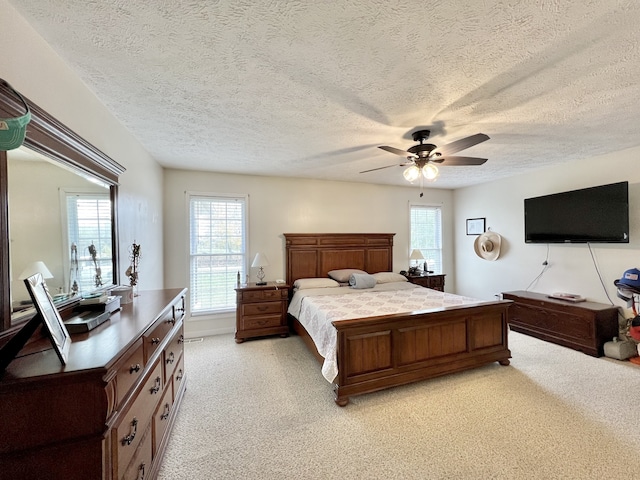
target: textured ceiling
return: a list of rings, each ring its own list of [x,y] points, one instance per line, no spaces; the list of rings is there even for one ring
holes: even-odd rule
[[[402,169],[395,167],[363,174],[359,171],[402,162],[402,158],[376,148],[380,144],[405,149],[415,144],[409,134],[419,126],[432,128],[431,144],[441,145],[481,131],[492,138],[459,154],[490,159],[482,166],[463,167],[443,166],[433,188],[457,188],[520,173],[532,169],[640,145],[640,2],[608,0],[419,0],[356,0],[328,2],[317,0],[173,0],[10,0],[14,6],[160,163],[168,167],[266,175],[289,176],[403,185]]]

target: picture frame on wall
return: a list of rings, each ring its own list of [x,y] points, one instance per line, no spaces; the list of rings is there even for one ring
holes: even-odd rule
[[[479,235],[485,232],[486,228],[486,218],[474,218],[466,220],[466,235]]]
[[[33,302],[52,343],[58,357],[64,366],[67,362],[71,340],[70,335],[56,307],[55,306],[44,279],[41,273],[37,273],[24,279],[25,284]]]

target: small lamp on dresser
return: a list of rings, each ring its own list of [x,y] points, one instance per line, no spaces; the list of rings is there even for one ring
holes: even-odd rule
[[[50,279],[54,277],[43,261],[37,261],[32,263],[24,269],[18,278],[21,280],[23,280],[37,273],[41,273],[44,279]]]
[[[252,263],[251,267],[258,267],[259,269],[257,274],[258,282],[256,282],[256,285],[266,285],[266,282],[264,280],[265,275],[263,267],[270,265],[268,260],[265,254],[261,252],[258,252],[255,257]]]
[[[419,265],[419,260],[424,260],[424,257],[419,249],[413,249],[410,255],[410,260],[415,261],[415,265],[410,266],[409,272],[414,274],[419,273],[420,270]]]

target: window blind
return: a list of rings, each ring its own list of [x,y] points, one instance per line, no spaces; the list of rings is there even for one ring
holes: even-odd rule
[[[436,206],[410,205],[410,212],[411,244],[410,250],[419,249],[422,253],[428,266],[428,270],[432,270],[436,273],[442,273],[442,237],[441,208]]]
[[[71,291],[75,281],[79,292],[89,292],[103,285],[113,284],[113,272],[111,226],[111,206],[109,196],[101,194],[67,193],[66,198],[67,222],[69,253],[69,280],[68,291]],[[95,263],[91,255],[91,246],[95,247],[96,258]],[[99,267],[100,273],[99,277],[95,266]]]
[[[236,304],[235,293],[238,272],[243,283],[246,275],[247,201],[245,197],[228,197],[191,195],[189,199],[190,235],[190,282],[191,314],[212,313],[218,311],[234,309]]]

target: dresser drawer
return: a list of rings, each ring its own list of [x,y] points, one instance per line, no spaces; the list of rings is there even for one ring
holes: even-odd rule
[[[149,425],[156,406],[163,394],[162,371],[162,365],[157,361],[148,377],[143,381],[143,385],[139,391],[135,400],[115,428],[112,437],[115,456],[114,462],[118,467],[118,471],[122,472],[129,464],[141,441],[141,438]]]
[[[116,376],[117,402],[117,406],[121,403],[131,388],[138,380],[142,374],[145,364],[144,360],[143,345],[142,339],[138,339],[135,343],[129,350],[131,352],[118,369]]]
[[[141,480],[149,477],[153,455],[152,429],[150,424],[141,439],[140,444],[136,450],[134,455],[129,464],[120,476],[119,471],[115,478],[119,478],[123,480]]]
[[[147,361],[159,347],[176,322],[174,316],[174,309],[172,308],[161,320],[157,321],[151,329],[144,336],[144,349],[145,361]]]
[[[282,313],[283,309],[282,303],[278,301],[278,302],[251,303],[247,304],[243,304],[241,307],[242,315],[244,316],[259,315],[263,315],[277,313]]]
[[[175,369],[173,377],[172,376],[173,382],[173,400],[175,401],[184,380],[184,354],[178,362]]]
[[[173,306],[173,315],[176,322],[184,318],[185,316],[185,303],[186,301],[184,296],[182,296]]]
[[[242,302],[257,302],[267,300],[280,300],[288,298],[288,289],[283,288],[278,290],[272,289],[266,290],[251,290],[242,292]]]
[[[153,435],[154,439],[153,444],[153,451],[156,452],[167,429],[171,412],[173,408],[173,389],[170,384],[164,393],[164,394],[154,414],[153,421]]]
[[[165,383],[169,381],[179,360],[181,357],[183,350],[184,337],[183,332],[183,327],[181,326],[179,330],[175,334],[163,353],[164,373],[164,377]]]

